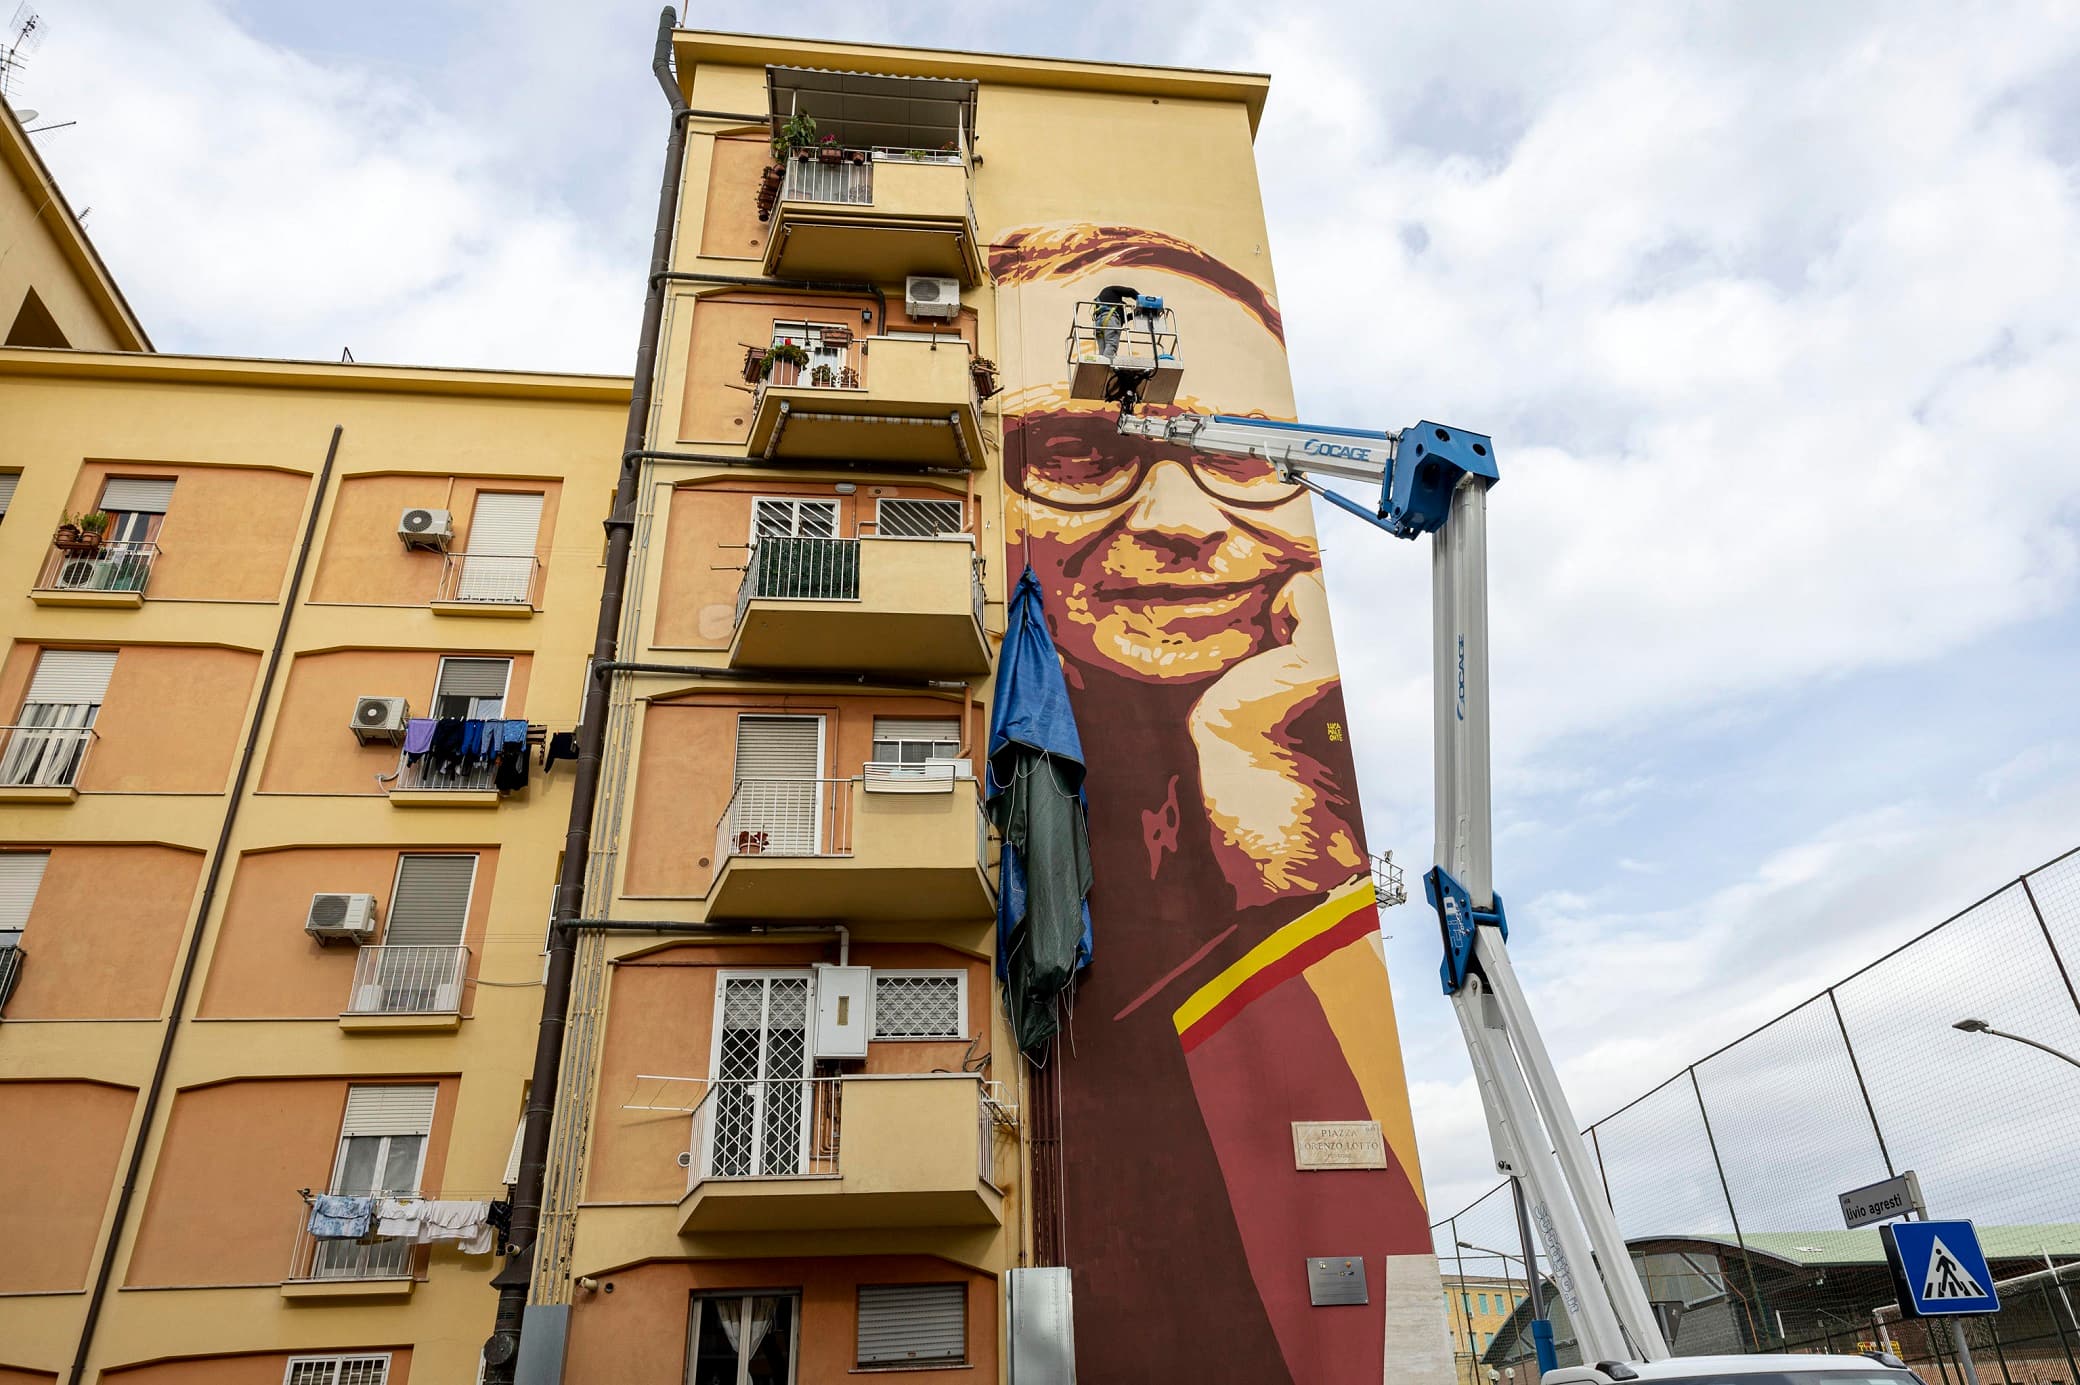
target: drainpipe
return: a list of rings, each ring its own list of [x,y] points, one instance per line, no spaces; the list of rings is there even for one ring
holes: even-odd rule
[[[278,626],[203,888],[152,1077],[146,1090],[135,1139],[68,1376],[68,1385],[80,1385],[139,1178],[150,1133],[162,1096],[181,1019],[200,957],[208,918],[222,876],[227,850],[253,763],[303,581],[344,427],[335,425],[321,469]]]
[[[484,1347],[486,1385],[513,1385],[539,1222],[551,1124],[567,1026],[577,933],[569,925],[581,912],[608,713],[605,665],[615,657],[634,526],[638,470],[633,455],[643,449],[655,375],[667,272],[690,113],[672,69],[672,38],[677,16],[669,4],[660,12],[652,69],[673,113],[668,137],[621,465],[612,510],[606,524],[608,543],[595,643],[586,674],[589,684],[579,727],[572,801],[556,897],[551,945],[509,1233],[509,1258],[492,1282],[499,1292],[493,1333]]]

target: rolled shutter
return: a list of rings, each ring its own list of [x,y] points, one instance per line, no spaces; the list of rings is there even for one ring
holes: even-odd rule
[[[106,511],[165,513],[169,507],[175,484],[174,478],[111,478],[105,482],[99,507]]]
[[[517,1125],[501,1181],[508,1186],[516,1184],[518,1180],[526,1127],[526,1117],[524,1113]]]
[[[406,855],[401,858],[383,940],[386,946],[455,946],[462,941],[477,860],[476,855]]]
[[[4,516],[11,505],[19,479],[19,473],[7,472],[0,474],[0,516]]]
[[[433,1085],[350,1086],[342,1130],[342,1136],[430,1135],[438,1088]]]
[[[25,927],[36,898],[49,858],[48,852],[0,852],[0,932],[20,931]]]
[[[114,651],[46,650],[42,651],[26,697],[25,703],[85,704],[98,705],[104,701],[117,656]]]
[[[957,1362],[965,1359],[965,1286],[960,1284],[862,1286],[858,1292],[858,1364],[862,1366],[895,1363]]]
[[[467,538],[467,552],[474,556],[532,556],[535,552],[544,497],[538,494],[480,492],[476,497],[471,525]]]
[[[739,719],[736,755],[736,779],[778,778],[814,779],[820,777],[819,748],[821,718],[806,716],[746,716]]]
[[[435,698],[450,697],[500,698],[506,694],[511,668],[511,659],[447,658],[442,661]]]

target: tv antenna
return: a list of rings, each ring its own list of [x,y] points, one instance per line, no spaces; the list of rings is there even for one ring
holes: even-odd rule
[[[21,94],[21,75],[27,64],[28,55],[40,44],[44,31],[42,18],[32,5],[31,0],[20,0],[8,25],[6,35],[0,39],[0,97],[8,100],[10,104]],[[17,111],[17,116],[25,126],[39,114],[32,111]]]

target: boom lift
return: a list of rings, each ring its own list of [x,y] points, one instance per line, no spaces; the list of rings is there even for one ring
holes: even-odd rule
[[[1503,903],[1492,886],[1485,510],[1488,489],[1500,478],[1489,437],[1426,421],[1388,433],[1220,415],[1139,416],[1135,407],[1174,396],[1179,369],[1175,318],[1161,301],[1114,287],[1077,307],[1068,345],[1072,397],[1119,402],[1118,432],[1211,455],[1261,458],[1287,480],[1400,539],[1432,535],[1436,863],[1424,876],[1426,895],[1438,915],[1444,948],[1441,976],[1471,1055],[1487,1116],[1498,1170],[1516,1181],[1586,1362],[1663,1360],[1669,1350],[1581,1139],[1577,1123],[1510,963]],[[1554,1368],[1550,1326],[1539,1309],[1537,1275],[1530,1276],[1540,1370]],[[1376,488],[1377,500],[1359,501],[1325,485],[1325,479]]]

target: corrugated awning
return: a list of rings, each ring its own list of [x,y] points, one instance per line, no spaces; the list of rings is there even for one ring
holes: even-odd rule
[[[835,134],[847,147],[882,147],[936,150],[951,142],[963,142],[973,135],[978,84],[974,79],[915,77],[810,68],[767,66],[769,108],[774,129],[796,112],[805,112],[815,120],[822,134]]]

